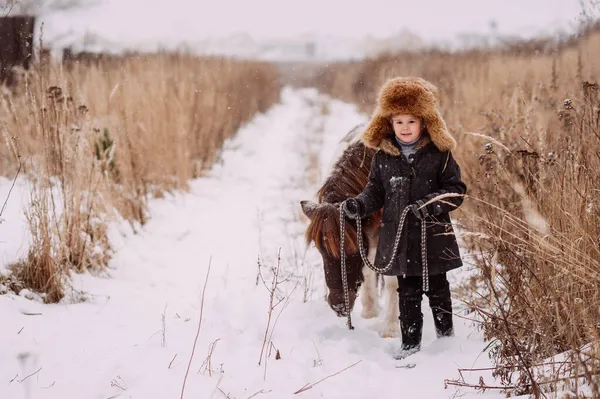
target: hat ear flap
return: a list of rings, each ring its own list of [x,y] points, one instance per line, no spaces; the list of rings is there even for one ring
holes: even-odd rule
[[[392,128],[389,119],[381,113],[379,108],[377,108],[372,117],[368,125],[362,135],[362,139],[364,144],[369,147],[373,148],[377,148],[385,136],[389,134]]]
[[[439,150],[445,152],[454,150],[457,144],[456,141],[449,132],[445,122],[439,111],[435,108],[423,116],[431,139]]]

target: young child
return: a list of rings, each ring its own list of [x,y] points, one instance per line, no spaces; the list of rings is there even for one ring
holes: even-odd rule
[[[398,249],[390,270],[384,274],[397,276],[399,285],[399,317],[402,336],[402,348],[395,358],[402,359],[420,350],[423,320],[421,305],[423,292],[427,295],[433,315],[437,337],[453,336],[452,304],[450,289],[445,273],[462,265],[457,241],[454,235],[449,212],[460,206],[467,188],[461,177],[460,169],[451,152],[456,146],[456,142],[448,131],[445,123],[437,108],[439,93],[437,87],[422,78],[414,77],[399,77],[387,81],[380,90],[376,110],[361,138],[366,146],[378,149],[373,159],[368,182],[363,191],[354,198],[350,198],[342,204],[345,214],[350,218],[362,218],[383,207],[382,221],[375,265],[380,268],[385,267],[390,261],[402,212],[408,206],[410,210],[405,221]],[[426,262],[422,262],[421,222],[426,224]],[[460,196],[448,196],[424,206],[431,199],[446,193],[454,193]]]

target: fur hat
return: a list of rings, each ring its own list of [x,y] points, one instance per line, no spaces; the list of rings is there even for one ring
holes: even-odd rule
[[[362,140],[366,146],[379,149],[393,155],[401,155],[392,141],[394,136],[392,126],[390,122],[391,117],[398,114],[411,114],[424,119],[431,140],[439,150],[445,152],[453,150],[456,146],[456,142],[447,129],[446,124],[437,108],[439,100],[439,89],[428,81],[419,77],[397,77],[386,81],[380,90],[376,109],[366,129],[362,135]]]

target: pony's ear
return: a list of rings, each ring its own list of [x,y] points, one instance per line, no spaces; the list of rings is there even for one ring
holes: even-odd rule
[[[322,206],[318,204],[311,201],[305,200],[304,200],[300,202],[302,209],[303,213],[311,220],[318,208]]]

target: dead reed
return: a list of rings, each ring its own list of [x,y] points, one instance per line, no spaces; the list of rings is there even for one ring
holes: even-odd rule
[[[279,99],[280,85],[276,68],[264,63],[212,58],[203,59],[183,54],[129,55],[128,56],[88,62],[38,64],[17,87],[18,95],[5,94],[0,96],[0,137],[5,145],[0,146],[0,175],[13,175],[21,159],[27,159],[22,168],[32,185],[31,208],[27,211],[33,242],[28,258],[15,265],[15,273],[26,287],[47,292],[50,302],[62,299],[64,276],[69,271],[100,270],[107,262],[111,254],[106,232],[107,221],[123,218],[135,226],[145,223],[148,217],[146,205],[148,199],[170,190],[186,189],[188,180],[198,177],[217,160],[223,143],[256,113],[265,111]]]
[[[378,90],[385,79],[400,75],[418,75],[430,80],[440,87],[442,112],[459,145],[456,154],[469,189],[465,207],[454,215],[470,234],[463,238],[475,258],[480,272],[476,291],[471,290],[470,305],[482,317],[485,336],[491,343],[491,353],[496,363],[495,374],[510,394],[530,393],[537,397],[550,397],[552,392],[570,392],[579,397],[600,397],[597,375],[600,371],[600,350],[598,337],[600,321],[600,100],[598,80],[600,76],[600,28],[592,25],[566,42],[529,42],[520,47],[517,42],[504,49],[450,53],[438,51],[392,54],[361,62],[333,64],[316,73],[313,82],[323,91],[356,104],[367,113],[373,112]],[[561,367],[547,367],[548,362],[555,362],[559,356]]]

